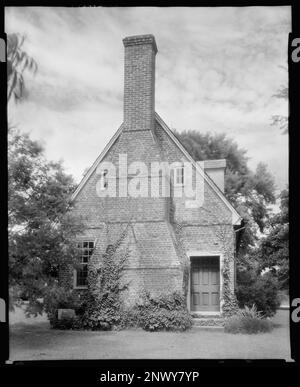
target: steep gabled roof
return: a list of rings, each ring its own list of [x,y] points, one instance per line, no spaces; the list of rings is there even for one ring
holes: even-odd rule
[[[230,203],[223,193],[212,180],[192,157],[188,152],[180,141],[157,113],[155,113],[155,118],[158,123],[170,138],[184,155],[192,164],[196,170],[200,174],[226,206],[228,207],[232,214],[232,222],[235,226],[241,223],[242,218]],[[88,180],[93,173],[104,158],[121,133],[123,128],[123,124],[122,124],[111,139],[85,175],[79,184],[72,196],[71,200],[74,200],[85,185]]]

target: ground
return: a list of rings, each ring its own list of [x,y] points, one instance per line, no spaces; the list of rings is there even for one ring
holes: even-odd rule
[[[229,334],[222,330],[214,328],[207,329],[195,328],[183,333],[167,332],[146,332],[140,329],[133,329],[121,331],[102,332],[76,331],[63,331],[50,329],[49,324],[44,317],[24,320],[20,311],[11,315],[10,324],[10,360],[28,360],[93,359],[170,358],[237,359],[283,359],[290,360],[289,329],[289,310],[279,310],[273,319],[276,325],[273,332],[255,335]]]

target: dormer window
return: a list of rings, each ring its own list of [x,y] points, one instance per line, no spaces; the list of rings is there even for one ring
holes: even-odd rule
[[[184,166],[179,166],[174,169],[174,186],[183,186],[184,184]]]
[[[102,190],[102,191],[107,189],[108,185],[108,177],[107,179],[108,170],[106,169],[104,170],[102,170],[100,174],[100,190]]]

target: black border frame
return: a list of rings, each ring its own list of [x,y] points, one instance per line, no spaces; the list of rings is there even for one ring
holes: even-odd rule
[[[9,356],[9,320],[8,307],[6,313],[6,323],[0,322],[0,333],[1,337],[0,354],[0,371],[4,371],[10,377],[10,381],[29,381],[34,384],[41,384],[42,380],[35,376],[37,371],[51,382],[55,383],[65,381],[70,382],[77,381],[86,385],[99,383],[99,374],[108,370],[112,372],[133,372],[141,375],[145,370],[156,371],[180,370],[185,371],[199,371],[202,377],[212,375],[212,367],[219,367],[222,371],[219,376],[223,381],[232,376],[232,367],[239,366],[242,372],[246,367],[247,371],[246,381],[252,382],[253,374],[247,369],[255,367],[259,368],[266,367],[283,371],[296,369],[299,365],[300,323],[295,322],[291,319],[291,315],[294,308],[290,305],[290,327],[291,356],[296,362],[288,363],[284,360],[204,360],[192,359],[170,360],[137,360],[118,360],[34,361],[21,361],[11,364],[5,363]],[[99,2],[53,1],[27,1],[25,5],[19,0],[6,1],[5,6],[112,6],[276,6],[283,5],[292,7],[292,32],[289,36],[288,53],[289,75],[289,155],[290,223],[290,304],[294,298],[300,298],[300,288],[298,278],[300,267],[296,252],[297,244],[297,222],[299,207],[296,184],[292,185],[290,182],[297,182],[297,145],[296,136],[300,121],[297,106],[300,90],[300,61],[296,63],[291,60],[291,53],[296,48],[291,45],[294,38],[300,38],[300,6],[290,1],[223,1],[181,2],[143,1],[142,3],[135,1],[103,1]],[[6,63],[0,62],[0,91],[1,95],[0,104],[1,114],[0,169],[1,182],[0,187],[0,229],[2,251],[8,251],[7,218],[7,102]],[[8,258],[0,260],[0,297],[5,299],[8,305]],[[4,9],[3,5],[0,9],[0,37],[6,41],[4,21]],[[63,381],[52,369],[58,369],[63,376]],[[213,374],[218,377],[218,373]]]

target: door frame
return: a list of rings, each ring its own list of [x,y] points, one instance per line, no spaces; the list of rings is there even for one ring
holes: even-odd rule
[[[224,259],[223,258],[223,254],[220,252],[207,252],[194,250],[190,250],[186,252],[189,259],[189,266],[190,264],[189,273],[189,277],[187,297],[187,306],[188,310],[194,314],[201,315],[221,315],[223,310],[223,277],[222,275]],[[190,290],[191,284],[191,258],[195,258],[198,257],[219,257],[219,264],[220,286],[220,311],[191,311],[191,288]]]

